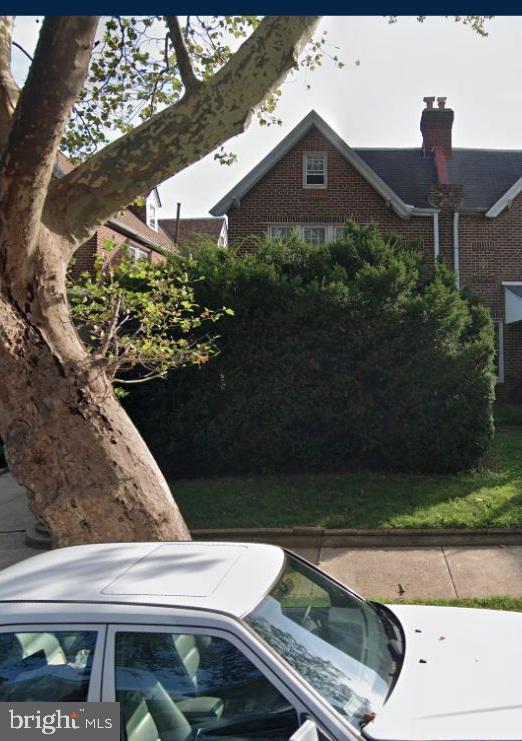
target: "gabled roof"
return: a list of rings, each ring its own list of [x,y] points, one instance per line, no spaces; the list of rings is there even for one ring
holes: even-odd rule
[[[149,226],[131,211],[127,208],[107,221],[115,229],[133,238],[154,249],[156,248],[161,252],[176,252],[175,245],[166,232],[160,226],[157,232]],[[68,158],[62,152],[58,152],[57,159],[53,171],[54,178],[60,178],[74,169],[74,166]],[[154,196],[158,204],[161,205],[158,191],[155,187],[151,192]]]
[[[215,240],[217,243],[224,229],[226,230],[226,221],[224,217],[210,218],[212,217],[204,217],[200,218],[179,218],[178,240],[178,244],[182,245],[191,242],[195,237],[202,236],[208,236]],[[167,233],[172,241],[175,242],[176,236],[176,228],[177,220],[175,219],[160,219],[159,224]]]
[[[297,144],[308,131],[315,127],[389,204],[400,217],[409,219],[414,207],[403,201],[395,191],[370,167],[368,163],[339,136],[324,120],[316,111],[312,110],[286,137],[223,198],[209,212],[215,216],[226,214],[234,202],[241,199],[256,184]]]
[[[210,211],[215,215],[228,212],[234,201],[239,200],[290,151],[314,125],[319,131],[393,208],[400,217],[407,218],[413,214],[433,212],[428,200],[431,185],[437,184],[437,174],[433,156],[420,148],[350,148],[315,111],[311,111],[298,125]],[[459,149],[454,147],[451,158],[446,161],[449,185],[461,185],[463,192],[462,210],[485,212],[490,219],[498,216],[522,190],[522,150]]]

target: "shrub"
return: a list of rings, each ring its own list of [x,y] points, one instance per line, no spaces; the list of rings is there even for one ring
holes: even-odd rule
[[[221,249],[205,247],[190,259],[188,270],[196,288],[196,302],[213,310],[224,305],[233,308],[235,316],[220,320],[219,354],[206,367],[179,369],[165,381],[132,393],[126,404],[164,471],[170,476],[296,470],[339,470],[354,466],[425,472],[453,472],[474,466],[492,441],[493,333],[488,311],[476,300],[456,290],[453,275],[442,265],[427,279],[420,250],[393,237],[383,237],[375,226],[349,224],[341,241],[323,246],[260,240],[255,254],[240,256]]]

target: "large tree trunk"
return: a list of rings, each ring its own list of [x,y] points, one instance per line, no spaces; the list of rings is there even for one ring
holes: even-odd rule
[[[0,369],[4,381],[0,386],[0,431],[6,444],[9,466],[15,476],[28,490],[33,511],[51,530],[55,544],[60,546],[86,542],[189,539],[190,535],[162,475],[146,445],[116,398],[107,377],[94,368],[69,320],[64,292],[56,284],[50,292],[48,266],[43,281],[26,285],[27,305],[24,309],[3,291],[0,301]],[[57,254],[55,237],[43,229],[39,248],[47,255]]]
[[[170,106],[57,181],[51,182],[53,166],[67,118],[84,83],[98,19],[90,17],[46,17],[29,75],[20,95],[10,73],[9,50],[13,19],[1,15],[0,22],[0,320],[0,432],[5,441],[10,468],[30,493],[34,514],[50,528],[56,545],[103,541],[189,539],[189,533],[165,481],[147,447],[114,396],[110,382],[84,348],[70,319],[65,281],[66,267],[76,248],[93,234],[97,227],[138,196],[201,157],[246,127],[254,109],[296,63],[299,52],[316,27],[317,17],[267,17],[228,63],[207,82],[193,81],[185,59],[186,96],[176,105]]]

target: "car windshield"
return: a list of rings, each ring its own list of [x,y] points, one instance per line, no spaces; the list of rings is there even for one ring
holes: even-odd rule
[[[284,571],[273,589],[244,620],[323,697],[355,726],[362,725],[367,715],[378,710],[383,704],[399,671],[403,652],[401,633],[387,609],[368,603],[347,591],[319,571],[287,554]]]

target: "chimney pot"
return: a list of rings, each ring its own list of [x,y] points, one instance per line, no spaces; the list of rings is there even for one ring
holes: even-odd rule
[[[452,127],[454,116],[453,110],[446,107],[447,97],[427,97],[423,99],[426,103],[426,107],[422,112],[420,126],[423,138],[423,148],[426,153],[431,153],[436,149],[441,150],[447,160],[452,157]],[[437,100],[437,109],[432,105]]]

